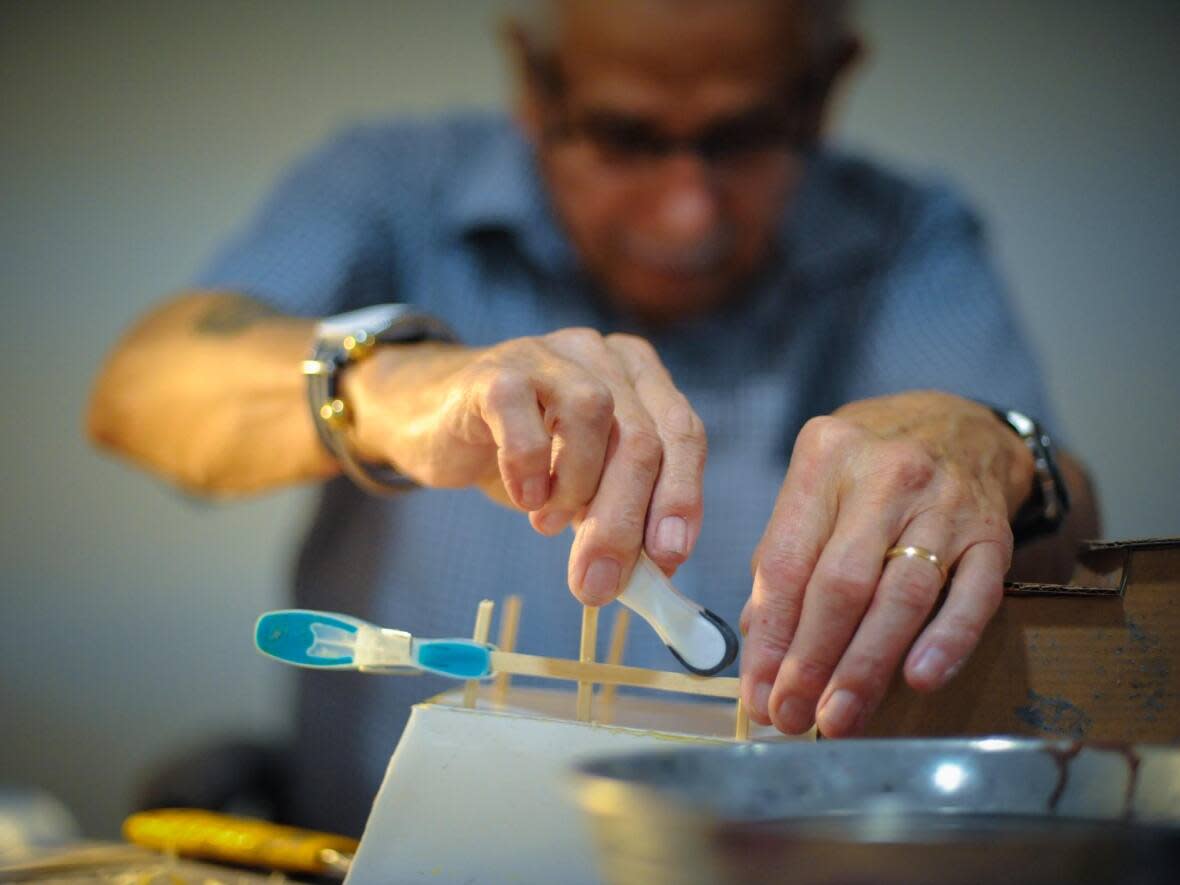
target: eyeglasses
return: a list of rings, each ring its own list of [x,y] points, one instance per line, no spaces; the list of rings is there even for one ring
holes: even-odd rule
[[[559,118],[545,133],[553,143],[580,144],[590,149],[599,162],[620,170],[649,167],[670,156],[683,152],[694,154],[710,167],[720,171],[736,171],[753,166],[769,156],[800,148],[805,144],[801,126],[787,113],[761,111],[742,115],[714,124],[697,134],[689,136],[672,136],[660,131],[648,121],[624,115],[602,112],[589,113],[579,119]]]
[[[629,115],[598,111],[575,117],[564,106],[566,83],[555,58],[525,46],[525,61],[530,77],[545,100],[547,121],[543,135],[550,144],[587,147],[602,166],[623,172],[648,168],[679,152],[696,154],[715,171],[741,172],[758,168],[762,159],[807,149],[813,141],[812,124],[824,92],[824,81],[819,71],[808,71],[787,88],[778,107],[761,107],[713,124],[697,135],[676,137],[662,132],[649,121]]]

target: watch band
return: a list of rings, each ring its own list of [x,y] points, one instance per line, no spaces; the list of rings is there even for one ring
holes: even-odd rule
[[[1025,443],[1034,458],[1034,473],[1032,489],[1029,497],[1011,521],[1015,541],[1018,545],[1038,537],[1057,532],[1070,508],[1068,491],[1054,456],[1054,447],[1050,436],[1037,421],[1018,411],[990,406],[993,413],[1013,430]]]
[[[324,318],[317,326],[313,353],[302,363],[302,372],[307,378],[308,404],[317,433],[323,445],[339,464],[343,472],[359,487],[374,495],[394,495],[417,488],[417,483],[390,467],[366,464],[353,452],[348,439],[348,430],[352,421],[351,411],[339,392],[339,374],[343,368],[369,356],[377,345],[384,343],[410,343],[427,340],[453,342],[457,340],[453,331],[439,319],[402,304],[383,304]]]

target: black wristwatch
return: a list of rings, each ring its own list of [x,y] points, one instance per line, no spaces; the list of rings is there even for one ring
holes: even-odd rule
[[[1021,544],[1035,538],[1054,533],[1060,528],[1070,507],[1069,495],[1054,455],[1054,446],[1048,433],[1033,419],[1019,412],[991,407],[996,416],[1024,440],[1034,458],[1034,474],[1032,492],[1012,520],[1012,528],[1016,544]]]

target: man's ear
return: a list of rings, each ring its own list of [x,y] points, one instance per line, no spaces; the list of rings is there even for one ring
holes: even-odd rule
[[[804,130],[813,142],[819,140],[827,129],[829,121],[833,115],[833,109],[842,97],[849,75],[860,65],[867,54],[867,48],[859,36],[849,35],[815,64],[809,78],[809,96],[805,99]]]
[[[531,42],[524,28],[516,20],[508,19],[501,28],[502,43],[513,74],[515,95],[512,103],[514,117],[527,138],[535,145],[540,143],[543,130],[543,108],[548,85],[542,81],[539,69],[538,52]]]

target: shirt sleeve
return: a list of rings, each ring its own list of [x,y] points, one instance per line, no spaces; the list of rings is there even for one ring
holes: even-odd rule
[[[324,316],[367,304],[404,300],[395,290],[393,236],[375,195],[384,188],[397,185],[396,151],[378,143],[375,134],[358,127],[334,138],[301,160],[284,175],[248,224],[220,248],[195,281],[200,288],[239,292],[260,299],[291,315]]]
[[[987,253],[979,220],[946,188],[928,192],[910,216],[912,220],[858,311],[859,338],[847,377],[847,401],[917,389],[936,389],[1029,414],[1055,433],[1060,428],[1046,394],[1040,367],[1004,286]]]

